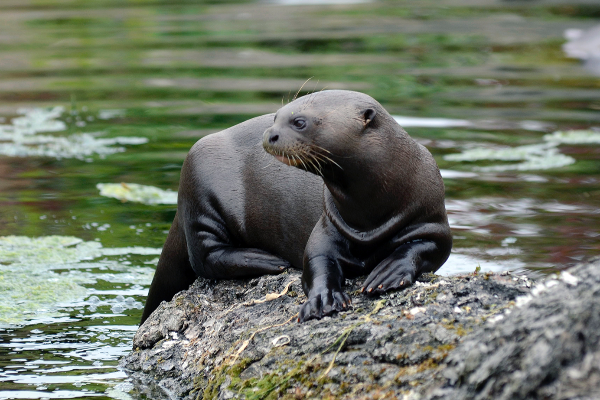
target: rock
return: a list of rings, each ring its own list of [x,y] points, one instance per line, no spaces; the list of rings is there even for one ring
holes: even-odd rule
[[[353,310],[302,324],[296,323],[298,307],[306,299],[300,287],[300,273],[295,271],[255,279],[217,282],[199,278],[189,290],[179,293],[171,303],[163,303],[140,328],[134,339],[134,350],[121,360],[121,367],[129,374],[137,388],[149,398],[215,399],[312,398],[368,399],[383,398],[419,399],[557,399],[568,398],[587,399],[600,381],[600,355],[598,348],[600,329],[600,265],[599,261],[577,267],[555,279],[549,279],[534,286],[527,278],[513,275],[479,274],[451,277],[424,275],[410,288],[373,299],[359,293],[361,280],[348,280],[346,289],[354,301]]]
[[[600,399],[600,261],[596,261],[589,264],[580,265],[536,285],[530,294],[516,301],[517,306],[499,318],[491,319],[474,334],[468,336],[449,354],[435,383],[421,392],[428,399],[525,399]]]

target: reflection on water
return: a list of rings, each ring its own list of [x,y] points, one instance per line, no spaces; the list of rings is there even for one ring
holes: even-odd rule
[[[114,365],[119,358],[131,350],[131,343],[136,327],[131,325],[123,326],[111,324],[82,326],[77,323],[57,320],[53,325],[41,326],[37,329],[26,330],[20,329],[21,333],[29,333],[26,337],[18,335],[13,330],[6,330],[3,334],[5,340],[0,345],[0,351],[12,358],[2,357],[2,365],[0,398],[28,398],[32,399],[55,398],[84,398],[104,395],[103,390],[98,392],[98,388],[125,379],[125,373],[115,370]]]
[[[442,275],[463,274],[474,273],[473,265],[480,268],[480,272],[500,272],[510,270],[518,270],[524,268],[525,264],[514,257],[515,254],[518,254],[518,250],[510,253],[513,257],[507,260],[499,259],[496,257],[492,258],[481,258],[487,254],[489,256],[497,256],[499,252],[482,252],[478,249],[464,249],[460,248],[453,252],[443,266],[436,273]],[[469,250],[475,254],[471,255]]]
[[[373,0],[271,0],[270,3],[282,5],[335,5],[354,4],[367,3]]]
[[[474,125],[471,121],[465,120],[442,118],[426,118],[403,116],[393,116],[397,123],[406,128],[420,127],[439,128],[464,127],[470,127]]]
[[[600,112],[600,80],[584,65],[569,56],[593,60],[599,8],[586,0],[570,0],[565,8],[552,1],[490,3],[486,0],[407,0],[402,2],[364,1],[275,2],[261,1],[207,2],[138,0],[134,2],[49,0],[41,2],[0,1],[0,237],[0,286],[0,398],[128,398],[137,396],[116,367],[118,358],[129,350],[158,254],[174,216],[180,168],[188,149],[199,138],[260,114],[272,112],[290,100],[310,76],[299,95],[325,88],[359,90],[375,96],[418,141],[430,149],[438,161],[446,185],[447,209],[454,236],[453,254],[439,273],[516,270],[533,275],[564,268],[580,260],[600,254]]]

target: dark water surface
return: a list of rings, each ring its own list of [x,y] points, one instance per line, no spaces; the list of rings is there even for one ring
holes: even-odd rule
[[[97,183],[115,184],[122,193],[131,193],[138,184],[177,191],[180,166],[189,148],[200,137],[281,107],[311,77],[300,93],[327,88],[361,90],[375,97],[436,157],[445,178],[449,217],[455,234],[455,251],[441,273],[471,272],[479,265],[485,270],[519,270],[537,274],[558,270],[600,253],[600,79],[595,75],[594,46],[583,33],[600,23],[600,2],[589,0],[508,1],[494,0],[421,0],[354,2],[344,5],[282,5],[295,2],[247,2],[132,0],[1,0],[0,5],[0,353],[0,399],[103,398],[126,399],[136,396],[117,367],[118,358],[129,350],[156,261],[175,212],[175,205],[125,202],[101,195]],[[587,62],[566,58],[563,49],[565,30],[581,53]],[[146,196],[145,203],[171,202],[173,193]]]

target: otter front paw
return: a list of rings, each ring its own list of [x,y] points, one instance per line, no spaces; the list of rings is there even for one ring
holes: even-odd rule
[[[361,290],[368,295],[376,295],[381,294],[393,289],[399,289],[407,287],[411,285],[415,278],[416,272],[413,266],[408,267],[404,266],[400,267],[396,265],[382,263],[374,270],[370,274],[365,281]]]
[[[330,315],[336,312],[347,310],[352,304],[351,299],[347,294],[339,290],[325,288],[325,289],[309,293],[307,301],[301,306],[299,313],[298,322],[303,322],[312,319],[320,319],[324,316]]]

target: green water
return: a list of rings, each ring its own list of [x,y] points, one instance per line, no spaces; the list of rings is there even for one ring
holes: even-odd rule
[[[559,269],[600,254],[600,80],[588,65],[565,56],[562,47],[565,29],[588,29],[600,23],[600,3],[591,0],[515,1],[491,0],[401,0],[342,5],[287,6],[262,2],[131,0],[2,0],[0,8],[0,237],[0,262],[0,398],[129,398],[137,396],[117,367],[118,358],[129,351],[153,269],[175,212],[170,195],[151,190],[177,191],[180,166],[190,146],[201,137],[263,113],[272,112],[293,97],[308,78],[300,94],[325,88],[359,90],[374,96],[436,157],[445,178],[448,212],[455,238],[455,250],[442,273],[473,271],[478,265],[487,270],[518,270],[538,274]],[[132,195],[127,202],[99,193],[104,186]],[[140,194],[136,185],[153,186]]]

